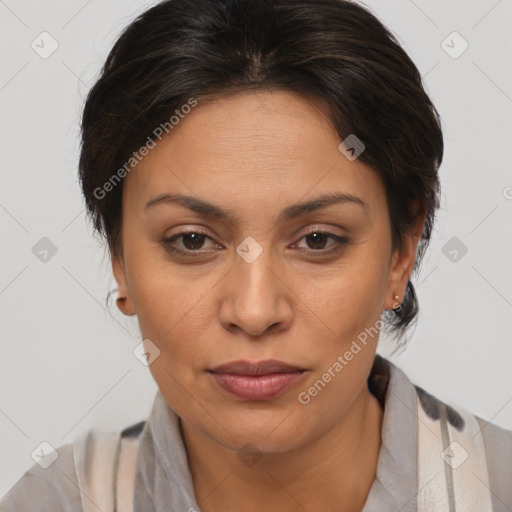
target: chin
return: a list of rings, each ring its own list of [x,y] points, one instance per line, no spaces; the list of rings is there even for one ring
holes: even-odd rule
[[[257,455],[262,454],[274,454],[287,452],[300,446],[300,440],[296,439],[292,439],[290,435],[283,433],[269,438],[268,434],[255,431],[238,431],[230,437],[223,435],[222,439],[216,439],[219,444],[236,452],[237,456],[253,453]]]
[[[307,425],[289,410],[283,409],[264,410],[248,409],[223,414],[219,409],[219,415],[222,419],[221,425],[225,428],[215,432],[221,438],[212,435],[219,443],[236,451],[248,443],[255,446],[262,452],[283,452],[296,447],[297,443],[307,430]]]

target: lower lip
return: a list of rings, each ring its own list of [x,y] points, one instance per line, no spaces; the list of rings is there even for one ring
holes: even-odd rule
[[[282,373],[278,373],[258,376],[238,375],[222,373],[216,373],[210,372],[220,387],[233,396],[247,400],[266,400],[281,395],[301,378],[304,372]]]

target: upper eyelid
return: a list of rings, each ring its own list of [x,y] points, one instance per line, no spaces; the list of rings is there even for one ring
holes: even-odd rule
[[[344,235],[340,235],[332,232],[327,229],[313,227],[308,231],[299,236],[297,240],[298,241],[302,240],[303,238],[312,234],[317,233],[326,235],[335,241],[339,243],[341,239],[348,240],[348,237]],[[217,242],[204,230],[200,229],[187,229],[166,237],[162,240],[170,242],[188,234],[194,233],[202,235],[209,239],[218,245],[222,245]],[[186,249],[179,249],[188,252],[201,252],[201,249],[194,251]]]
[[[164,239],[169,239],[175,237],[182,236],[187,234],[194,233],[201,234],[212,239],[215,238],[209,234],[207,229],[199,228],[192,228],[190,229],[185,229],[183,230],[168,236],[165,236]],[[301,238],[308,235],[312,234],[316,232],[323,234],[327,234],[342,237],[347,236],[345,235],[336,233],[331,231],[330,228],[313,227],[301,235]]]

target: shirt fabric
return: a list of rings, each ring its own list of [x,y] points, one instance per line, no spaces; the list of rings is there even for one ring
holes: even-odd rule
[[[384,410],[381,434],[381,441],[376,475],[362,512],[417,512],[418,475],[417,460],[417,395],[426,413],[433,417],[440,406],[447,407],[449,422],[457,422],[457,411],[412,383],[404,373],[391,362],[377,354],[368,381],[369,390],[377,399]],[[202,512],[195,496],[179,419],[158,390],[148,419],[131,426],[123,431],[124,435],[141,436],[136,470],[133,512]],[[73,458],[72,443],[57,447],[58,459],[46,470],[36,464],[27,471],[0,502],[0,510],[7,512],[29,511],[34,512],[82,512],[82,507]],[[512,430],[508,430],[476,417],[482,432],[486,453],[493,512],[512,512]]]

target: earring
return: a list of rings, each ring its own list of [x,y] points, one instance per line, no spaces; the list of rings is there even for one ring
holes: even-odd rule
[[[393,296],[394,301],[397,302],[399,301],[400,296],[398,294],[394,293]],[[400,310],[402,306],[403,305],[399,303],[397,307],[394,307],[391,309],[396,310]]]

